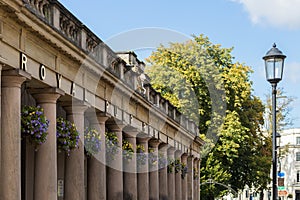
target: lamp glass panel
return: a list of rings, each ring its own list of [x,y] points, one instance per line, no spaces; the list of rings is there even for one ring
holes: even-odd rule
[[[276,60],[275,58],[275,62],[274,69],[275,67],[274,72],[274,78],[276,79],[280,79],[281,81],[282,77],[282,73],[283,63],[283,59],[279,58],[277,58]]]
[[[282,78],[283,59],[281,58],[270,58],[265,61],[266,75],[266,77],[268,81],[276,80],[280,81]]]

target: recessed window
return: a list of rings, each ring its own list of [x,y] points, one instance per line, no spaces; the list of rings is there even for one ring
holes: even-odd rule
[[[296,161],[300,161],[300,152],[296,152]]]
[[[300,181],[300,170],[297,171],[296,182],[299,183]]]
[[[300,145],[300,137],[296,137],[296,145]]]

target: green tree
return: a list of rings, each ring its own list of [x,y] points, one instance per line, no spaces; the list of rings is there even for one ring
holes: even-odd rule
[[[255,184],[260,187],[264,187],[264,178],[269,176],[269,172],[266,172],[258,162],[266,161],[263,163],[270,166],[269,158],[269,149],[264,148],[268,141],[261,132],[261,128],[263,124],[263,115],[264,107],[260,99],[252,95],[252,84],[249,78],[251,72],[251,68],[237,62],[233,63],[233,58],[231,54],[233,48],[222,48],[221,45],[212,44],[207,37],[200,35],[199,37],[195,36],[193,40],[188,41],[184,43],[172,43],[169,47],[161,46],[146,60],[151,64],[146,69],[147,74],[150,76],[152,85],[163,97],[167,99],[182,112],[198,122],[199,129],[202,137],[207,141],[206,149],[201,153],[205,155],[202,159],[201,181],[205,182],[210,179],[223,184],[233,186],[235,190],[239,189],[243,189],[246,184],[250,186]],[[201,197],[209,200],[212,189],[215,196],[222,195],[226,188],[218,185],[205,184],[201,187],[202,191]]]

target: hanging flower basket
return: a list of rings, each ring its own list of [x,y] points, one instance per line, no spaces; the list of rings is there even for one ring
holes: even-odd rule
[[[168,173],[173,173],[175,165],[175,160],[173,159],[168,159],[168,163],[167,170]]]
[[[147,162],[147,156],[145,152],[145,149],[143,145],[138,144],[137,147],[137,166],[141,166],[146,164]]]
[[[181,178],[184,179],[188,171],[188,167],[185,165],[187,164],[181,163]]]
[[[24,106],[21,111],[21,131],[22,137],[25,137],[29,139],[30,143],[34,145],[36,150],[37,150],[39,145],[43,144],[46,141],[48,133],[49,122],[46,118],[44,114],[43,110],[44,109],[39,106],[35,107],[36,106]]]
[[[69,157],[70,153],[70,151],[74,149],[79,147],[78,143],[79,141],[79,134],[75,126],[75,124],[61,117],[57,118],[57,146],[59,151],[65,151]]]
[[[155,155],[154,150],[153,148],[149,147],[148,150],[148,162],[150,166],[150,167],[155,165],[158,161],[158,157]]]
[[[182,162],[178,159],[175,159],[174,164],[175,173],[177,173],[181,172],[183,163],[180,163]]]
[[[118,153],[119,152],[119,148],[120,148],[118,145],[119,140],[118,139],[116,133],[112,132],[106,132],[105,135],[106,151],[106,156],[110,156],[110,159],[114,160],[114,155]]]
[[[84,145],[86,152],[87,155],[90,156],[95,155],[100,152],[101,148],[101,136],[99,132],[95,129],[88,127],[85,129],[84,136]]]
[[[165,156],[163,155],[165,154],[159,153],[158,156],[158,165],[159,169],[167,167],[167,160]]]
[[[123,140],[122,143],[122,148],[123,160],[127,160],[128,161],[132,159],[134,152],[133,147],[131,143],[125,140]]]

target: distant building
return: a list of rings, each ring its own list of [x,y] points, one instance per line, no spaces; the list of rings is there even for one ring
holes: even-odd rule
[[[279,188],[279,195],[282,200],[288,199],[288,196],[296,200],[300,200],[300,128],[297,129],[291,129],[285,130],[281,132],[281,136],[279,140],[279,148],[280,150],[278,154],[279,158],[278,159],[278,170],[281,174],[284,181],[283,186],[280,186],[280,181],[278,182]]]
[[[287,129],[280,132],[281,137],[278,138],[277,143],[279,147],[278,155],[278,178],[277,182],[278,186],[278,196],[280,200],[300,200],[300,128],[295,128],[293,129]],[[241,200],[260,200],[260,194],[256,192],[255,188],[250,188],[247,186],[243,191],[239,193],[238,197],[234,199]],[[265,190],[263,200],[270,200],[272,196],[272,182],[271,182],[268,190]],[[231,196],[226,196],[226,199],[233,199]],[[270,167],[270,176],[272,176],[271,171]]]

